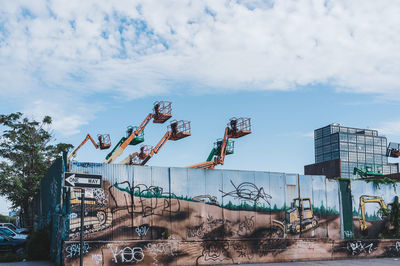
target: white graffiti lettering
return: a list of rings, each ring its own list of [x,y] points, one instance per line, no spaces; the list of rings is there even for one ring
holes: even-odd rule
[[[67,254],[66,255],[67,258],[73,258],[79,256],[80,256],[80,243],[75,243],[68,245],[65,250]],[[87,254],[89,252],[89,248],[90,248],[88,243],[84,243],[83,246],[83,254]]]
[[[154,262],[153,263],[154,265],[158,265],[157,262],[158,262],[157,257],[157,256],[162,255],[166,255],[173,256],[177,255],[174,253],[178,251],[178,243],[175,241],[172,242],[168,243],[150,243],[145,246],[145,248],[153,257]]]
[[[353,236],[353,232],[351,231],[344,231],[344,236],[347,238],[352,238]]]
[[[137,263],[143,260],[145,255],[144,254],[143,249],[140,247],[125,247],[120,249],[119,247],[114,247],[108,243],[108,247],[111,251],[113,255],[113,260],[117,263],[119,262],[118,257],[119,257],[121,262],[123,263],[127,262],[128,263]]]
[[[364,243],[361,241],[355,241],[353,242],[348,242],[347,245],[347,250],[351,252],[353,256],[364,252],[365,253],[369,254],[374,250],[376,249],[373,242],[369,243]]]
[[[397,241],[395,245],[395,248],[397,252],[400,252],[400,241]]]
[[[147,225],[144,225],[137,227],[135,230],[139,237],[146,236],[148,231],[149,231],[149,227],[145,226]]]
[[[100,254],[92,254],[92,260],[94,260],[96,264],[97,265],[101,263],[102,261],[102,255]]]

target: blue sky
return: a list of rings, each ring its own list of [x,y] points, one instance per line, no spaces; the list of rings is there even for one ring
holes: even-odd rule
[[[276,171],[302,173],[304,164],[314,163],[314,155],[312,134],[314,129],[335,122],[350,126],[375,128],[388,136],[389,140],[400,141],[400,116],[397,112],[400,102],[400,38],[399,3],[391,1],[265,1],[258,0],[240,1],[178,1],[171,3],[156,1],[60,1],[0,1],[0,114],[20,111],[36,119],[50,114],[54,119],[53,129],[57,140],[78,145],[86,134],[110,133],[114,144],[123,136],[128,125],[138,125],[151,110],[154,100],[168,100],[173,102],[173,119],[192,120],[192,136],[177,142],[170,141],[148,164],[162,166],[185,166],[205,160],[216,138],[222,138],[225,125],[230,117],[252,117],[253,133],[236,141],[235,154],[227,157],[225,165],[219,168]],[[101,162],[108,151],[98,151],[88,144],[78,154],[77,160]],[[165,133],[166,125],[150,124],[145,131],[147,144],[154,145]],[[139,147],[129,147],[122,158],[130,152],[137,151]]]

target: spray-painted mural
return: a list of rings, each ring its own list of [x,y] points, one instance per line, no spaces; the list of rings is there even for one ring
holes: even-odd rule
[[[85,201],[85,244],[83,248],[85,265],[144,264],[178,264],[182,265],[201,264],[258,262],[281,260],[296,247],[299,251],[299,239],[308,246],[315,245],[315,239],[325,239],[319,248],[329,244],[329,239],[339,239],[341,234],[340,212],[338,182],[328,180],[322,176],[306,176],[291,174],[265,172],[152,167],[74,163],[69,171],[103,175],[103,189],[86,190]],[[79,263],[80,203],[80,191],[71,191],[70,241],[65,244],[65,261],[67,265]],[[331,251],[331,247],[326,247],[327,254]]]

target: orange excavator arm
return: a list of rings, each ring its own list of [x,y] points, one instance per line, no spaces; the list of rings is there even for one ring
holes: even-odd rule
[[[170,133],[169,131],[165,133],[165,134],[162,138],[157,144],[151,151],[149,155],[145,158],[143,160],[140,164],[140,165],[144,165],[146,164],[148,160],[150,160],[153,155],[158,153],[159,151],[169,139],[171,135],[171,131]]]
[[[97,150],[100,147],[97,144],[90,135],[91,134],[87,134],[86,138],[79,144],[81,145],[78,145],[76,149],[72,152],[68,158],[69,160],[74,157],[76,157],[77,153],[78,150],[90,139],[93,144]]]

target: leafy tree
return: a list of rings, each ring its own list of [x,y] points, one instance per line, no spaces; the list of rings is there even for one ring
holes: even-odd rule
[[[392,204],[392,208],[390,212],[389,218],[391,223],[394,228],[394,233],[395,237],[400,237],[400,205],[398,196],[395,196],[394,201]]]
[[[23,218],[26,225],[31,225],[33,216],[28,213],[30,201],[39,190],[40,186],[40,181],[53,161],[61,152],[67,151],[74,146],[63,143],[53,145],[54,138],[52,134],[48,129],[52,122],[51,117],[47,116],[40,122],[23,117],[22,113],[18,112],[7,115],[0,114],[0,126],[4,129],[0,138],[0,195],[5,196],[12,204],[12,208],[21,208],[23,212]]]

